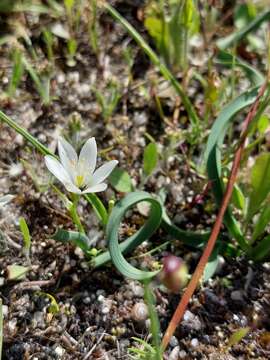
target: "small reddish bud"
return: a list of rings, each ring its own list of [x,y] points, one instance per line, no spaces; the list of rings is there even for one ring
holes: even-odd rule
[[[187,281],[188,275],[188,270],[186,265],[181,258],[178,257],[173,255],[168,255],[170,256],[166,256],[163,260],[163,267],[160,274],[160,279],[164,286],[166,286],[168,289],[174,293],[179,293],[179,292],[185,285]]]

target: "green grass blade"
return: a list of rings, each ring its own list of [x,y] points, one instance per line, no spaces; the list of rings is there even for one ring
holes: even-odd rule
[[[166,80],[170,81],[176,92],[180,96],[184,106],[189,116],[191,124],[198,130],[199,124],[199,118],[191,102],[183,89],[179,83],[174,76],[166,66],[159,58],[157,55],[146,42],[142,37],[131,24],[120,15],[112,6],[107,3],[104,4],[105,9],[109,12],[112,17],[121,24],[130,35],[138,44],[148,56],[154,65],[156,65],[159,69],[159,70]]]
[[[236,44],[251,32],[257,29],[261,24],[261,23],[270,19],[270,11],[269,9],[264,12],[260,14],[252,21],[249,24],[238,31],[234,32],[228,36],[217,41],[217,45],[220,49],[224,50],[231,46],[233,46]]]
[[[11,79],[9,84],[8,91],[8,96],[11,97],[13,96],[21,80],[24,70],[24,66],[22,62],[22,54],[20,50],[19,49],[15,49],[12,55],[13,66]]]

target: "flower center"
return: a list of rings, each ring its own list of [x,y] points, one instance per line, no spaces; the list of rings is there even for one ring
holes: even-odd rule
[[[76,184],[79,188],[83,186],[84,180],[84,176],[80,175],[79,174],[76,178]]]

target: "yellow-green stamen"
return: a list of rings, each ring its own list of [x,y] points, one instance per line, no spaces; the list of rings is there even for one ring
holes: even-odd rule
[[[78,175],[76,178],[76,184],[79,188],[83,186],[84,181],[84,177],[82,175]]]

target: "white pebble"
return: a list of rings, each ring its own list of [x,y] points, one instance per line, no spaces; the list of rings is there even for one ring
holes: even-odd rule
[[[58,346],[55,348],[55,354],[56,352],[57,356],[62,357],[64,354],[64,349],[62,347]]]
[[[191,346],[195,348],[196,347],[199,345],[199,342],[197,338],[193,338],[191,341]]]
[[[109,307],[105,307],[107,306],[103,307],[101,311],[103,313],[101,314],[105,314],[104,315],[109,313],[110,311]]]
[[[97,299],[99,302],[103,302],[105,298],[103,295],[99,295]]]
[[[179,358],[179,346],[176,346],[171,352],[168,359],[171,360],[178,360]]]
[[[187,355],[187,354],[185,350],[181,350],[179,353],[179,357],[180,359],[184,359]]]

